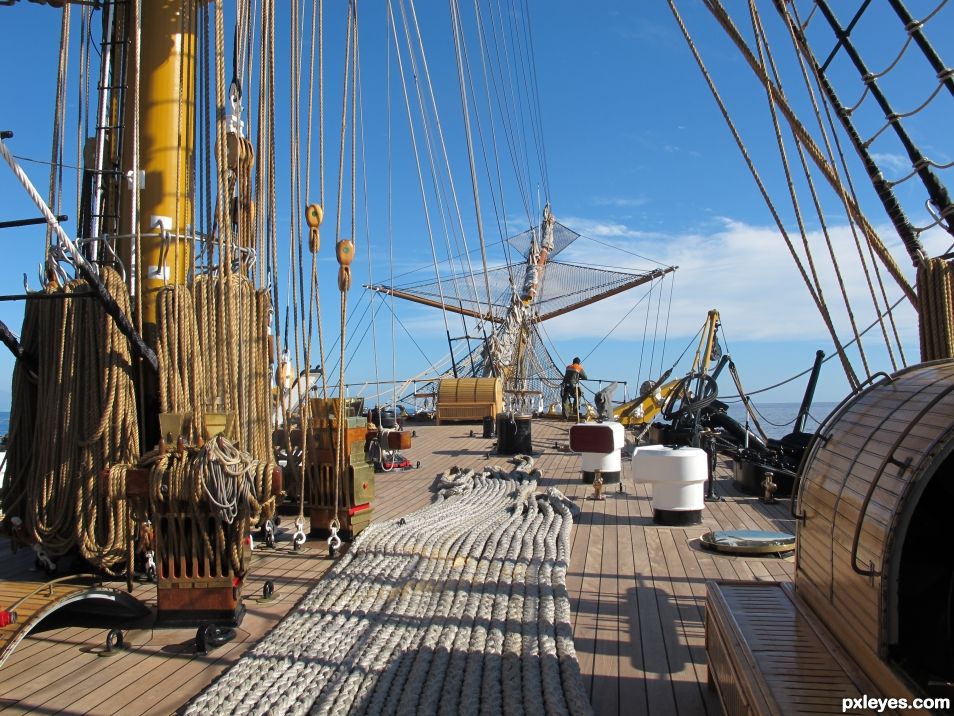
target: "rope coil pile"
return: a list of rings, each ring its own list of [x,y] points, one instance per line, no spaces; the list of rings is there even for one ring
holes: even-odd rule
[[[85,560],[109,574],[122,573],[129,537],[128,508],[123,489],[124,471],[120,468],[133,462],[139,453],[136,400],[133,376],[134,364],[126,338],[97,301],[80,298],[34,299],[27,300],[22,339],[26,351],[41,357],[35,376],[19,361],[14,371],[10,442],[0,502],[17,541],[42,545],[48,555],[62,555],[75,548]],[[124,314],[130,313],[129,297],[119,273],[103,267],[101,278]],[[61,287],[51,282],[42,292],[49,296],[86,293],[91,289],[87,281],[78,278]],[[105,483],[98,476],[107,466],[111,470]]]
[[[288,714],[492,713],[591,714],[575,653],[565,579],[574,505],[555,489],[536,495],[538,473],[529,458],[522,458],[512,472],[489,466],[478,473],[453,469],[440,477],[438,501],[396,522],[373,524],[358,537],[351,549],[285,620],[190,705],[187,713]]]

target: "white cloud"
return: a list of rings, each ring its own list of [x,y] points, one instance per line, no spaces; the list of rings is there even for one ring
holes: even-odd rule
[[[909,158],[902,155],[891,153],[881,153],[873,152],[870,157],[883,169],[887,169],[900,174],[906,174],[912,171],[912,165]]]
[[[633,197],[609,196],[599,196],[593,198],[592,203],[597,206],[607,206],[617,208],[630,208],[643,206],[649,203],[649,199],[641,196]]]
[[[559,258],[566,261],[646,270],[654,266],[624,251],[645,255],[667,265],[677,265],[670,321],[670,336],[693,336],[710,308],[719,309],[727,336],[736,341],[829,340],[829,334],[781,236],[774,228],[753,226],[723,218],[713,231],[673,235],[639,231],[622,224],[594,221],[567,224],[587,235],[610,238],[614,248],[581,239],[564,251]],[[553,337],[604,336],[648,289],[638,288],[552,321],[546,328]],[[860,330],[876,318],[850,230],[843,226],[829,229],[845,285]],[[819,280],[842,341],[853,338],[833,266],[822,236],[818,231],[809,236]],[[613,335],[641,341],[646,309],[641,305]],[[904,335],[909,339],[917,334],[912,310],[903,307],[898,313]],[[886,277],[888,296],[892,301],[900,295],[900,290]],[[802,256],[801,236],[790,234]],[[669,285],[666,281],[663,315],[667,312]],[[655,297],[650,325],[654,326]],[[873,331],[868,340],[879,340]],[[906,270],[908,262],[899,261]]]

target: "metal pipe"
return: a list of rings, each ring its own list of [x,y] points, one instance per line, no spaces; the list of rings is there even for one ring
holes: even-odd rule
[[[799,433],[804,432],[804,428],[816,388],[818,379],[825,354],[822,350],[817,350],[815,360],[806,389],[794,426],[794,432]]]
[[[47,219],[43,217],[38,218],[24,219],[5,221],[0,221],[0,229],[13,228],[27,226],[47,224]],[[57,215],[56,217],[57,221],[61,222],[69,220],[69,215]]]

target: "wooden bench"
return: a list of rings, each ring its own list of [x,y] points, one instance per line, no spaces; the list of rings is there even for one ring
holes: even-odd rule
[[[705,633],[710,687],[717,688],[726,716],[809,714],[872,713],[871,709],[843,708],[843,699],[880,698],[882,693],[864,675],[817,619],[797,597],[793,585],[770,582],[708,582]],[[896,713],[886,708],[883,713]]]

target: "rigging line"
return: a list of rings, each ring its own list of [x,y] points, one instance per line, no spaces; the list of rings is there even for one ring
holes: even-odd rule
[[[798,51],[798,43],[790,24],[790,18],[786,17],[786,21],[801,73],[825,147],[827,159],[835,175],[839,180],[837,193],[849,219],[849,225],[876,314],[880,312],[880,308],[855,224],[847,204],[847,196],[844,185],[840,180],[831,144],[819,110],[815,92],[810,79],[803,54]],[[847,296],[839,266],[835,260],[831,243],[822,215],[814,186],[809,178],[809,183],[816,208],[836,271],[843,298],[847,308],[853,332],[857,335],[857,324]],[[835,131],[828,104],[824,103],[832,134],[840,151],[840,141]],[[881,326],[892,365],[896,368],[892,346],[883,325]],[[854,189],[842,154],[842,165],[849,182],[849,187],[854,197]],[[801,151],[801,147],[796,134],[796,140],[806,177],[808,170]],[[877,271],[873,251],[869,243],[869,253]],[[773,65],[773,72],[780,87],[779,76]],[[858,345],[864,360],[862,345],[859,339]]]
[[[809,243],[800,206],[790,168],[780,125],[777,119],[776,107],[772,91],[765,87],[778,149],[796,222],[798,227],[815,291],[817,293],[819,309],[827,311],[827,305],[824,300],[822,289]],[[755,38],[755,44],[760,70],[767,76],[768,66],[773,61],[760,23],[754,0],[749,0],[749,12]],[[799,259],[793,251],[793,256],[798,264]],[[780,84],[776,75],[776,85]]]
[[[900,121],[895,121],[897,116],[877,82],[872,80],[869,84],[875,99],[905,150],[913,165],[919,163],[922,158],[921,152]],[[839,38],[839,46],[844,48],[849,58],[862,78],[868,76],[868,71],[857,49],[839,23],[826,0],[816,0],[831,29]],[[919,174],[926,191],[936,205],[942,210],[952,203],[946,188],[928,167],[923,167]],[[948,229],[954,234],[954,226]]]
[[[308,82],[306,136],[305,145],[306,149],[305,172],[305,200],[309,202],[311,195],[311,187],[312,165],[311,156],[313,140],[313,124],[315,65],[315,55],[317,24],[317,0],[312,0],[311,28],[309,48],[309,59]]]
[[[663,368],[665,357],[665,352],[668,345],[668,335],[672,310],[673,299],[675,278],[675,271],[669,273],[670,283],[670,290],[669,299],[667,307],[666,322],[664,332],[664,339],[660,357],[659,375],[663,374]]]
[[[346,317],[346,325],[354,330],[358,330],[353,326],[360,326],[368,312],[368,304],[360,300],[350,303],[349,306],[349,311]],[[330,346],[330,353],[334,353],[335,349],[340,345],[340,336],[337,336]],[[363,309],[359,316],[358,313],[359,309]],[[335,373],[332,369],[329,373]]]
[[[60,26],[59,54],[55,88],[55,100],[51,147],[51,155],[47,202],[55,215],[61,214],[60,189],[62,182],[62,169],[57,169],[63,158],[63,146],[65,142],[65,122],[67,87],[67,78],[69,66],[69,51],[71,14],[69,6],[64,6]],[[51,258],[51,250],[55,234],[53,227],[48,223],[45,228],[45,253],[44,270],[48,269]]]
[[[499,234],[504,237],[506,233],[501,212],[505,211],[503,191],[496,146],[494,150],[497,172],[496,177],[492,174],[487,154],[487,149],[483,129],[476,85],[474,80],[466,38],[462,36],[461,44],[463,60],[467,82],[466,86],[468,95],[472,98],[473,113],[477,131],[484,171],[487,177],[491,199]],[[491,141],[496,142],[493,115],[489,102],[489,88],[485,87],[488,93],[486,97],[488,101],[488,116],[490,123]],[[480,18],[478,13],[475,18],[478,32],[478,44],[482,63],[485,62],[482,44]],[[501,194],[498,206],[498,199],[494,181],[495,177]],[[475,0],[475,12],[479,13],[479,0]],[[509,263],[509,246],[506,254]],[[460,10],[458,5],[458,16]],[[484,77],[486,83],[486,73]]]
[[[302,333],[306,325],[306,309],[301,212],[302,200],[300,126],[301,82],[301,40],[304,18],[302,13],[299,22],[300,0],[291,0],[289,22],[290,29],[289,50],[290,65],[289,78],[290,168],[289,219],[290,225],[289,258],[289,270],[291,282],[290,297],[294,321],[293,342],[295,359],[299,367],[304,363],[306,370],[310,369],[306,355],[305,337]]]
[[[747,391],[747,395],[750,396],[770,391],[782,386],[810,373],[813,368],[811,367],[797,374],[777,383],[757,390]],[[875,327],[886,314],[890,313],[906,300],[906,297],[902,295],[882,314],[861,331],[862,336]],[[836,357],[837,353],[832,353],[822,360],[823,364]],[[850,347],[854,340],[854,339],[845,344],[845,348]],[[741,396],[735,395],[725,396],[729,399],[735,398]]]
[[[504,57],[501,56],[501,44],[500,35],[503,30],[498,31],[497,15],[494,11],[494,0],[487,0],[496,63],[490,63],[497,109],[504,132],[517,186],[525,211],[528,222],[533,222],[529,192],[529,176],[524,176],[523,166],[519,160],[514,119],[516,112],[512,110],[510,99],[512,92],[508,92],[510,85],[504,80],[504,67],[511,67],[505,41],[504,45]]]
[[[386,36],[387,57],[386,62],[386,87],[387,147],[387,235],[389,266],[389,281],[392,286],[394,281],[393,228],[393,192],[392,95],[391,63],[392,41],[388,26],[391,10],[390,2],[388,3],[384,32]],[[392,293],[385,301],[391,304],[387,307],[391,310],[390,323],[390,345],[396,348],[395,323],[393,304],[395,298]],[[396,349],[391,349],[391,375],[392,381],[396,379]],[[395,404],[396,398],[395,387],[392,382],[391,404]]]
[[[590,236],[580,234],[582,239],[583,238],[593,242],[616,250],[650,262],[662,266],[666,266],[666,264],[624,248],[611,243],[599,240]]]
[[[342,92],[342,115],[339,139],[339,151],[338,184],[336,195],[337,206],[335,236],[338,241],[341,237],[341,224],[344,174],[344,165],[346,141],[348,98],[350,65],[351,45],[353,41],[352,32],[352,25],[350,21],[350,14],[352,5],[349,1],[349,19],[347,31],[344,66],[344,84]]]
[[[535,99],[537,123],[539,128],[539,136],[542,174],[547,200],[550,201],[550,187],[544,127],[543,122],[543,111],[537,71],[535,47],[533,40],[533,24],[531,19],[529,1],[524,0],[524,13],[528,42],[529,63],[532,73],[532,91]]]
[[[644,323],[644,328],[640,348],[640,356],[637,371],[637,382],[642,378],[642,369],[646,342],[646,338],[648,329],[649,311],[647,310],[646,315],[646,319]],[[654,283],[651,283],[648,292],[640,299],[640,303],[647,295],[651,297]],[[639,303],[638,301],[637,303],[630,312],[632,312]],[[650,374],[651,372],[651,368],[652,362],[650,362]]]
[[[801,162],[820,224],[833,265],[852,331],[857,340],[858,349],[865,368],[866,374],[870,376],[870,371],[865,350],[859,335],[856,317],[848,295],[840,265],[837,260],[829,232],[803,150],[803,145],[794,134]],[[805,63],[805,59],[799,51],[794,33],[790,34],[804,84],[807,90],[827,155],[827,159],[837,177],[837,169],[829,140],[819,110],[815,95]],[[848,212],[849,224],[859,258],[867,283],[876,314],[880,309],[855,224]],[[892,365],[896,368],[892,347],[886,331],[882,325],[883,335]],[[844,184],[839,181],[838,195],[847,210]],[[781,80],[778,71],[770,55],[775,83],[781,88]],[[759,19],[760,32],[765,36]]]
[[[84,78],[77,109],[76,140],[76,156],[75,161],[78,166],[83,162],[82,152],[84,143],[82,138],[90,136],[90,125],[89,121],[90,111],[90,48],[92,44],[91,28],[92,8],[85,7],[80,10],[80,37],[83,38],[80,44],[80,76]],[[83,191],[79,189],[76,193],[76,213],[79,217]],[[76,169],[74,179],[76,188],[82,187],[82,178],[80,169]],[[78,235],[82,228],[78,225]]]
[[[861,224],[851,209],[851,205],[858,206],[858,198],[839,135],[835,126],[831,103],[827,94],[823,91],[820,75],[815,71],[816,65],[812,64],[812,76],[816,82],[814,87],[808,79],[808,72],[805,67],[807,59],[804,53],[800,51],[800,44],[790,15],[785,13],[783,18],[789,33],[806,85],[833,174],[839,188],[836,192],[846,210],[852,235],[867,282],[876,314],[881,316],[881,305],[873,289],[869,268],[863,252],[857,230]],[[865,235],[868,253],[884,306],[888,306],[888,299],[880,264],[877,259],[875,246],[869,238],[863,226],[860,227]],[[902,364],[906,364],[902,345],[893,313],[888,311],[888,319],[891,326]],[[820,115],[816,98],[816,87],[820,94],[828,127],[827,131]],[[844,181],[840,179],[835,161],[833,148],[829,140],[829,132],[837,151]],[[889,347],[892,365],[894,365],[894,358],[887,332],[882,321],[882,331],[885,342]],[[799,21],[797,8],[793,6],[795,22]],[[891,274],[891,266],[886,267]]]
[[[657,298],[657,307],[652,346],[650,364],[650,374],[652,371],[652,367],[655,356],[656,345],[659,334],[659,324],[664,291],[664,284],[663,280],[659,280],[659,294]],[[661,278],[661,279],[665,279],[665,273]],[[660,346],[660,351],[662,351],[662,346]],[[646,309],[649,310],[650,306]]]
[[[407,327],[394,310],[392,306],[385,302],[385,306],[389,309],[394,320],[399,324],[418,351],[426,361],[426,363],[429,367],[435,365],[434,363],[427,355],[416,340],[412,332]]]
[[[534,142],[534,146],[539,160],[539,150],[536,144],[535,130],[529,93],[527,89],[528,83],[527,77],[526,60],[518,26],[517,12],[507,12],[510,20],[507,24],[513,56],[516,60],[512,77],[515,90],[515,104],[519,107],[520,127],[522,138],[521,146],[527,167],[527,176],[531,176],[531,162],[527,132],[528,124]],[[538,206],[532,217],[540,216],[541,211]],[[531,180],[529,186],[531,187],[536,183]]]
[[[352,124],[351,129],[351,214],[352,228],[351,233],[352,239],[357,245],[357,227],[358,223],[357,208],[357,99],[358,95],[357,86],[359,63],[359,27],[357,17],[357,0],[351,0],[353,7],[354,37],[352,64],[351,111]]]
[[[423,174],[422,170],[408,91],[397,33],[397,29],[392,7],[392,1],[388,0],[388,14],[393,37],[400,78],[404,97],[408,123],[419,183],[428,237],[434,263],[441,303],[444,304],[443,288],[441,280],[432,228],[430,213],[428,206]],[[442,310],[442,314],[445,330],[449,334],[446,312]]]
[[[11,156],[20,161],[24,162],[56,167],[63,169],[71,169],[81,171],[83,167],[79,164],[66,164],[61,161],[56,161],[42,160],[31,158],[12,153]]]
[[[544,343],[549,343],[554,352],[555,353],[560,364],[564,363],[561,355],[554,342],[546,329],[545,323],[535,323],[535,329],[542,333],[542,334],[545,339]],[[544,344],[544,347],[547,352],[548,357],[558,371],[559,367],[557,363],[553,361],[552,357]]]
[[[433,265],[420,265],[399,274],[394,275],[393,279],[401,279],[405,277],[431,269]],[[451,259],[460,259],[460,254],[455,254],[454,256],[440,261],[441,264],[453,265]],[[488,244],[489,247],[494,247],[503,244],[507,244],[506,240],[498,240]],[[502,265],[500,266],[491,266],[489,270],[508,268],[508,265]],[[478,253],[480,248],[471,249],[470,254]],[[430,282],[429,278],[420,281],[423,284]]]
[[[475,301],[479,308],[480,303],[479,294],[473,274],[473,267],[470,261],[462,214],[459,204],[457,193],[443,132],[427,61],[423,41],[418,22],[414,0],[409,0],[410,8],[422,61],[422,65],[433,112],[434,120],[440,142],[441,154],[443,158],[460,235],[458,242],[464,251],[464,255],[467,259],[467,268],[471,275],[471,286]],[[465,129],[471,165],[473,166],[472,151],[472,140],[469,127],[469,116],[465,114]],[[475,209],[477,213],[477,222],[478,233],[481,237],[481,248],[484,249],[482,238],[482,223],[477,200],[475,184]],[[488,305],[488,312],[493,308]],[[486,261],[483,268],[486,272]],[[488,304],[490,299],[488,288]],[[457,41],[455,32],[455,46]],[[460,61],[458,56],[458,65]]]
[[[465,126],[465,133],[473,194],[475,214],[482,261],[488,311],[488,315],[493,319],[494,315],[492,298],[489,281],[487,255],[482,216],[480,209],[478,182],[474,157],[473,140],[470,122],[470,112],[468,106],[461,47],[463,40],[460,24],[459,8],[456,0],[450,0],[458,74],[458,81]]]
[[[518,125],[521,140],[519,146],[526,169],[528,197],[532,198],[532,188],[535,183],[532,179],[531,163],[527,135],[527,125],[533,121],[528,120],[529,109],[525,107],[528,98],[523,90],[526,85],[526,73],[523,53],[518,38],[515,13],[509,12],[505,15],[511,20],[505,24],[506,32],[509,36],[510,55],[514,61],[512,65],[505,65],[513,71],[508,73],[513,100],[513,104],[518,110]],[[532,223],[540,212],[534,212],[531,200],[528,220]],[[504,21],[504,14],[501,9],[500,14],[502,24]],[[507,38],[505,34],[505,47],[507,42]]]
[[[888,186],[894,187],[903,183],[914,177],[923,166],[930,166],[940,170],[945,170],[954,167],[954,161],[946,163],[937,162],[929,158],[925,157],[922,163],[922,166],[913,167],[911,172],[898,179],[887,181]]]
[[[322,0],[313,0],[312,7],[311,39],[309,54],[309,76],[306,173],[305,195],[306,201],[310,201],[311,189],[313,128],[312,121],[314,94],[315,62],[315,44],[319,46],[318,74],[319,82],[319,204],[324,210],[324,124],[323,97],[324,93],[323,78],[324,73],[323,60],[323,7]],[[308,327],[305,362],[307,369],[311,367],[311,349],[313,342],[315,321],[317,323],[319,362],[321,369],[319,374],[322,384],[322,397],[327,399],[327,384],[325,368],[325,356],[319,284],[319,277],[317,265],[318,251],[310,251],[310,266],[311,276],[309,284],[308,311]]]
[[[915,21],[906,8],[902,0],[888,0],[910,36],[914,38],[923,54],[939,77],[948,88],[952,95],[954,95],[954,74],[951,69],[946,67],[923,32],[923,26],[935,16],[945,4],[947,0],[943,0],[930,14],[920,21]]]
[[[716,87],[675,5],[675,0],[668,0],[669,6],[701,72],[709,88],[755,182],[796,264],[810,294],[821,312],[819,301],[809,278],[800,262],[792,242],[760,176]],[[847,356],[842,352],[842,359],[846,374],[851,375],[853,372],[847,360]],[[826,323],[836,345],[838,341],[829,319]],[[770,105],[774,111],[774,102],[770,102]]]
[[[338,351],[346,355],[351,351],[351,360],[346,357],[345,364],[346,368],[357,353],[353,348],[355,340],[362,340],[370,328],[371,322],[367,321],[371,312],[371,301],[365,302],[358,302],[350,307],[345,323],[347,330],[343,351]],[[340,356],[335,356],[335,361],[327,372],[332,375],[339,371],[340,363]],[[363,328],[362,338],[355,338],[358,331]],[[332,347],[332,352],[336,346],[341,346],[340,341],[336,340]],[[356,316],[359,306],[363,307],[361,314]]]
[[[896,282],[905,292],[913,305],[917,305],[917,296],[898,265],[856,203],[848,203],[849,213],[857,222],[868,242],[874,246],[879,258]],[[745,40],[722,5],[712,0],[704,0],[707,8],[737,47],[760,82],[774,90],[774,86],[760,68]],[[801,123],[787,102],[777,100],[781,111],[805,144],[813,160],[836,192],[840,182],[832,167],[827,163],[805,127]],[[874,173],[877,169],[868,157],[865,167],[878,189],[878,194],[894,221],[898,216],[906,223],[903,212],[899,210],[891,192],[878,188]],[[922,252],[914,246],[918,242],[912,238],[910,230],[905,231],[903,222],[895,221],[895,225],[914,261],[919,261]],[[817,72],[817,65],[803,36],[798,36],[799,49],[810,61],[820,85],[825,85],[827,95],[831,88]],[[853,131],[849,121],[839,115],[845,123],[845,128],[849,133]],[[857,140],[857,135],[853,135],[852,141]],[[864,155],[863,148],[858,151]],[[793,32],[797,32],[790,23]]]
[[[491,99],[490,86],[490,79],[488,71],[488,53],[484,24],[481,20],[480,0],[474,0],[474,9],[483,84],[484,96],[487,106],[487,113],[490,136],[490,143],[493,150],[494,166],[494,173],[500,198],[500,206],[499,211],[495,200],[494,205],[497,215],[498,228],[501,236],[505,237],[509,235],[509,229],[506,210],[506,200],[502,180],[502,173],[499,150],[496,135],[496,122]],[[480,115],[476,110],[477,103],[476,88],[470,72],[470,66],[468,60],[468,70],[475,106],[475,111],[486,171],[490,186],[494,185],[486,152],[486,145],[481,127]],[[510,248],[506,240],[504,250],[507,263],[511,264]],[[515,280],[511,269],[510,274],[511,283]]]
[[[365,229],[368,269],[368,283],[373,285],[370,216],[368,193],[366,150],[364,115],[363,94],[362,84],[358,77],[358,120],[360,124],[360,138],[361,160]],[[368,293],[371,317],[372,346],[375,380],[380,381],[379,366],[379,359],[376,326],[376,317],[375,304],[376,292],[372,291]]]
[[[887,116],[887,121],[868,139],[864,141],[864,146],[869,146],[886,130],[890,127],[896,126],[899,120],[912,117],[920,112],[932,102],[944,86],[943,80],[937,84],[937,85],[928,97],[919,105],[913,109],[905,112],[894,112]],[[916,163],[923,169],[930,165],[919,152],[917,160],[912,160],[912,166]]]
[[[318,317],[320,378],[324,384],[325,371],[318,285],[317,256],[318,247],[311,247],[311,230],[309,230],[309,255],[310,271],[307,293],[305,289],[302,238],[299,239],[299,272],[301,283],[302,314],[307,314],[307,324],[303,326],[303,353],[306,389],[310,390],[312,363],[311,351],[313,342],[314,316]],[[306,211],[311,198],[313,127],[312,122],[314,102],[315,53],[317,26],[317,8],[314,0],[311,9],[311,23],[309,39],[309,52],[306,131],[305,142],[305,171],[304,196],[300,196],[297,206],[292,206],[293,216],[297,216],[299,223],[302,209]],[[299,410],[302,434],[306,436],[310,435],[311,401],[307,399],[300,401]],[[300,477],[298,520],[304,520],[305,470],[301,470]],[[309,465],[308,440],[304,439],[302,443],[301,465],[304,469]],[[300,37],[304,36],[305,17],[302,12]],[[300,175],[297,189],[302,190]],[[294,113],[300,113],[299,109],[292,107]],[[296,160],[300,159],[300,152],[296,152]],[[300,98],[300,88],[296,98]]]
[[[452,224],[448,227],[448,216],[450,212],[441,173],[435,160],[435,151],[433,133],[431,129],[422,87],[420,82],[415,49],[411,37],[404,0],[401,1],[402,22],[410,60],[412,73],[421,120],[421,124],[424,135],[433,193],[436,201],[448,256],[452,254],[451,237],[459,244],[459,238]],[[449,279],[455,296],[461,296],[460,282],[467,277],[455,272]],[[418,30],[417,34],[421,54],[425,78],[430,88],[429,74],[423,47],[423,42]],[[430,94],[435,120],[443,144],[443,134],[437,113],[436,101],[431,88]],[[443,154],[448,175],[450,174],[449,161],[445,150]],[[412,13],[416,23],[416,12],[412,0],[410,0]],[[463,318],[460,319],[466,334],[466,326]],[[449,180],[453,188],[453,179],[449,175]],[[456,190],[453,191],[456,205]],[[476,295],[476,284],[473,289]]]
[[[655,281],[650,286],[649,290],[638,300],[633,305],[610,330],[607,334],[604,335],[583,358],[584,361],[588,359],[616,330],[635,310],[642,302],[648,298],[651,305],[651,298]],[[645,338],[645,329],[644,336]],[[648,309],[647,314],[648,317]]]
[[[858,332],[857,324],[848,294],[840,265],[837,259],[819,199],[805,154],[803,144],[798,140],[798,136],[793,132],[793,137],[800,162],[831,260],[853,334],[856,338],[866,377],[870,377],[871,373],[866,353]],[[764,73],[768,64],[771,69],[775,83],[781,93],[782,82],[757,9],[754,2],[750,0],[750,13],[761,65]],[[784,150],[780,132],[779,144],[796,214],[796,218],[799,222],[807,257],[816,283],[816,287],[819,297],[824,295],[817,275],[797,199]]]
[[[536,147],[546,203],[550,201],[550,190],[546,150],[543,126],[543,115],[535,57],[533,38],[532,22],[530,16],[530,8],[527,0],[524,0],[522,16],[526,39],[524,47],[527,57],[530,99],[535,110],[531,117],[534,121]]]

